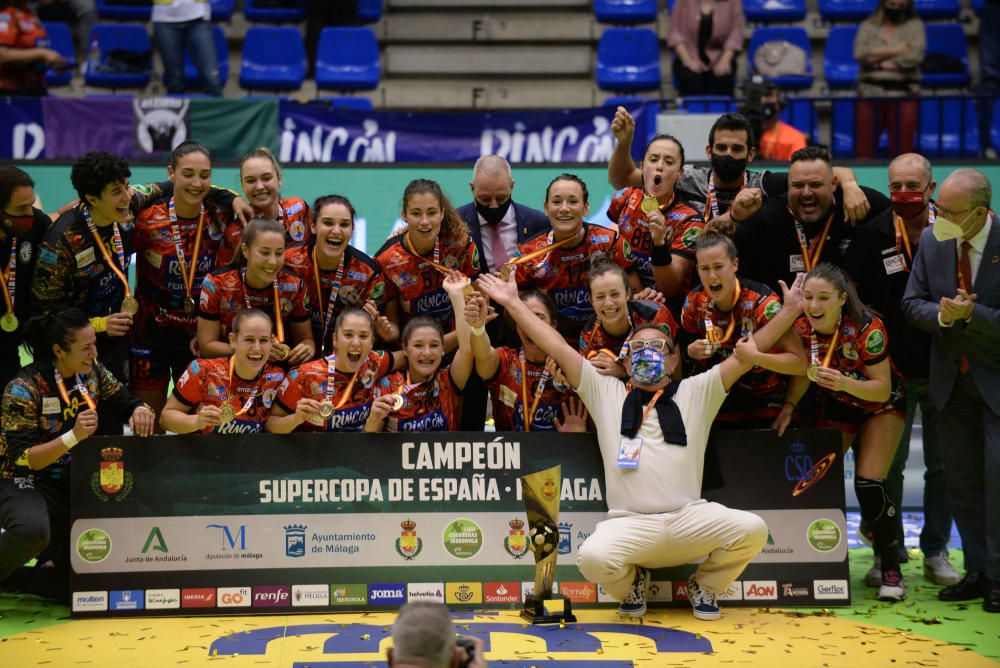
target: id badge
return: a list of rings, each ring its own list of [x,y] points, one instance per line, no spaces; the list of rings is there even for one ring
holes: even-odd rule
[[[789,256],[789,272],[792,273],[802,272],[806,271],[806,267],[803,255],[798,254]]]
[[[642,444],[642,437],[638,436],[631,438],[622,436],[618,455],[617,466],[620,468],[638,468]]]

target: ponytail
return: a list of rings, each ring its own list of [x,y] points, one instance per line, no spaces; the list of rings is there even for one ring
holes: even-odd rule
[[[24,343],[36,363],[43,365],[54,365],[55,357],[52,349],[54,345],[59,345],[63,350],[68,350],[76,338],[78,331],[91,324],[89,320],[83,312],[76,308],[53,311],[43,315],[31,318],[24,326]]]

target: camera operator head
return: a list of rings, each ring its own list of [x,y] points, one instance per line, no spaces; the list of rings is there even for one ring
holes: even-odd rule
[[[743,99],[739,110],[748,120],[754,131],[754,136],[759,139],[764,132],[774,127],[784,106],[784,99],[779,89],[774,83],[756,75],[742,85]]]
[[[387,650],[387,665],[397,668],[454,668],[486,666],[481,641],[477,638],[457,638],[448,610],[443,604],[426,601],[407,603],[401,610],[392,628],[393,647]]]

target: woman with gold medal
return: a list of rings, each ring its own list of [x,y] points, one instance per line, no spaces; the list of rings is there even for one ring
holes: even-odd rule
[[[906,403],[902,387],[902,378],[890,359],[886,330],[880,318],[862,304],[845,273],[833,264],[820,263],[806,275],[803,284],[802,316],[795,323],[795,329],[809,353],[810,364],[806,376],[796,376],[789,381],[785,404],[774,424],[780,435],[791,422],[795,408],[812,384],[816,386],[816,426],[841,429],[844,452],[856,441],[857,451],[854,485],[864,523],[870,528],[872,540],[881,558],[882,584],[878,593],[879,600],[900,601],[906,597],[898,562],[895,516],[897,509],[886,489],[886,478],[905,425]]]
[[[272,346],[272,320],[266,312],[255,308],[242,310],[233,318],[228,336],[233,353],[227,357],[197,359],[191,362],[177,383],[161,415],[160,424],[164,429],[180,434],[193,432],[227,434],[248,434],[262,431],[277,390],[286,376],[281,368],[269,362]]]

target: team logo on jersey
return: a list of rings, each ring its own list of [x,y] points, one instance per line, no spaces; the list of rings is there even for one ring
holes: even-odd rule
[[[113,499],[117,501],[123,501],[133,489],[134,481],[132,474],[125,470],[123,459],[123,449],[118,447],[108,447],[101,450],[102,461],[98,472],[94,473],[91,478],[91,488],[96,497],[103,502]]]
[[[373,287],[368,298],[377,303],[381,299],[382,299],[385,293],[385,284],[383,280],[379,280]]]
[[[865,350],[870,354],[875,355],[879,354],[884,350],[885,344],[885,336],[878,330],[872,330],[867,336],[865,342]]]
[[[133,101],[136,123],[136,141],[145,153],[165,153],[171,151],[187,138],[187,114],[190,102],[186,99],[160,97],[156,98],[138,98]]]
[[[457,258],[449,255],[444,257],[443,262],[449,269],[457,270],[459,265]]]
[[[401,535],[395,542],[395,548],[398,554],[406,560],[413,560],[418,556],[422,549],[422,539],[417,536],[416,529],[416,522],[408,519],[400,523],[401,529]]]
[[[303,222],[299,220],[296,220],[291,223],[288,229],[288,232],[291,238],[295,241],[301,241],[305,234],[305,226]],[[286,211],[290,215],[294,212],[290,209]]]
[[[701,233],[700,227],[690,227],[682,236],[682,242],[685,247],[689,249],[694,250],[697,240]]]
[[[362,384],[365,388],[370,388],[374,383],[376,375],[376,370],[369,368],[362,376],[361,380]]]
[[[359,304],[360,300],[357,290],[352,286],[343,286],[340,290],[339,295],[340,299],[346,304],[354,306]]]
[[[524,527],[525,522],[517,517],[508,523],[509,527],[509,534],[504,540],[504,550],[515,559],[520,559],[527,553],[529,549]]]
[[[853,342],[845,342],[841,349],[841,353],[846,359],[855,360],[859,359],[858,352]]]

